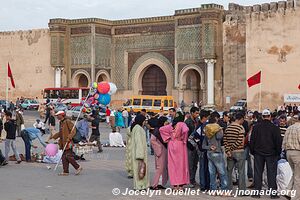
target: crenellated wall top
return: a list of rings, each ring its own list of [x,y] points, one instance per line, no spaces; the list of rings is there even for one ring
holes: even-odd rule
[[[134,19],[114,20],[108,20],[96,18],[73,19],[63,19],[59,18],[55,19],[50,19],[49,25],[50,24],[57,24],[66,25],[81,24],[85,23],[89,24],[90,23],[94,23],[99,24],[112,26],[116,25],[120,25],[139,24],[147,23],[162,22],[167,22],[172,21],[174,20],[174,16],[160,16],[158,17],[140,18]]]
[[[287,11],[294,11],[298,9],[300,9],[300,0],[289,0],[285,1],[281,1],[268,3],[258,4],[251,6],[244,6],[237,4],[233,3],[229,3],[228,9],[228,14],[230,14],[234,15],[237,13],[241,13],[248,14],[249,17],[254,16],[252,15],[258,16],[256,15],[272,16],[273,13],[283,13],[283,14]]]
[[[33,29],[31,30],[24,30],[12,31],[8,31],[0,32],[0,36],[18,35],[31,34],[36,32],[49,33],[49,29]]]

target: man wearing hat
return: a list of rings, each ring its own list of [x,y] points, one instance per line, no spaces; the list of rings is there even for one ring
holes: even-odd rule
[[[259,194],[262,188],[262,177],[264,169],[265,163],[267,168],[268,187],[272,190],[271,194],[271,198],[274,199],[279,198],[276,191],[277,191],[276,174],[277,176],[277,162],[279,157],[281,153],[281,146],[282,140],[279,127],[278,127],[271,122],[271,113],[268,109],[264,109],[262,113],[262,118],[263,118],[262,122],[254,126],[251,136],[250,143],[250,151],[254,156],[254,181],[255,185],[254,188],[258,193],[251,197],[258,198],[261,196]]]
[[[59,132],[53,135],[51,139],[58,139],[59,137],[59,146],[61,150],[65,150],[64,151],[62,156],[63,172],[58,175],[65,176],[69,175],[69,164],[71,164],[75,169],[76,170],[75,175],[79,175],[82,170],[82,168],[76,161],[74,157],[73,151],[72,149],[74,145],[72,139],[75,136],[76,132],[76,128],[75,128],[73,123],[69,119],[65,118],[65,112],[63,111],[59,111],[55,114],[60,122],[59,125]]]

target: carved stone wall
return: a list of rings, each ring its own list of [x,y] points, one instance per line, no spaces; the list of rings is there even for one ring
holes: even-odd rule
[[[91,62],[91,37],[89,36],[74,36],[70,38],[70,46],[71,64],[74,65],[83,65],[90,64]]]
[[[180,61],[197,60],[201,59],[201,52],[202,48],[201,43],[201,28],[198,24],[198,26],[186,27],[182,28],[182,27],[177,29],[176,31],[177,51],[177,59],[180,63]]]
[[[95,40],[95,57],[96,57],[95,61],[95,65],[98,67],[107,68],[111,67],[111,61],[112,41],[111,37],[106,36],[102,35],[96,35]]]
[[[114,75],[113,80],[115,80],[117,84],[119,89],[129,89],[125,86],[127,86],[128,78],[127,73],[128,75],[128,66],[125,65],[125,53],[134,50],[146,51],[146,50],[150,51],[154,49],[159,49],[174,48],[174,33],[167,33],[165,34],[142,35],[131,37],[114,37],[114,43],[115,48],[114,50],[115,54],[115,58]]]
[[[139,58],[147,53],[149,53],[149,51],[145,51],[141,52],[129,52],[128,55],[128,73],[130,72],[133,66]],[[168,59],[170,63],[174,66],[174,61],[175,63],[174,56],[174,50],[160,50],[156,51],[152,51],[152,52],[161,54],[162,55]]]

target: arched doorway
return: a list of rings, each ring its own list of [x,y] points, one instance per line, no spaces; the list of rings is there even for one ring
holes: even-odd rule
[[[155,65],[161,69],[165,75],[166,77],[166,91],[167,95],[172,95],[174,84],[174,68],[167,58],[166,59],[163,55],[156,53],[150,52],[140,57],[135,63],[130,71],[129,78],[128,87],[130,90],[132,89],[133,94],[143,94],[143,81],[144,75],[146,71],[150,66]]]
[[[88,87],[88,79],[84,74],[80,74],[82,75],[79,75],[78,82],[78,86],[81,87]]]
[[[166,76],[164,72],[161,68],[156,65],[149,65],[143,75],[142,80],[142,94],[145,95],[167,95],[166,86],[167,88],[167,80]]]
[[[110,80],[108,72],[104,70],[100,70],[96,75],[96,80],[98,83],[104,81],[109,82]]]
[[[191,104],[192,101],[195,102],[199,103],[201,100],[204,105],[206,100],[203,94],[204,84],[204,74],[203,72],[198,66],[194,65],[187,65],[180,73],[180,77],[179,75],[180,81],[180,90],[179,101],[183,100],[187,104]]]
[[[108,77],[104,74],[100,74],[98,77],[97,81],[98,83],[104,81],[108,81]]]

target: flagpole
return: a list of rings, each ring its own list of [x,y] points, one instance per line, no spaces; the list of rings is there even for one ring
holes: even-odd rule
[[[6,78],[6,110],[7,108],[8,104],[7,106],[8,98],[8,77],[7,75]],[[8,66],[7,68],[7,74],[8,76]]]
[[[259,90],[259,112],[261,112],[261,105],[262,93],[261,95],[262,91],[262,69],[261,71],[261,80]]]

